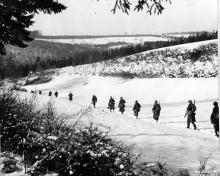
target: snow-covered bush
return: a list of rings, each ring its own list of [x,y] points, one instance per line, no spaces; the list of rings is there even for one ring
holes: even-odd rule
[[[93,124],[86,126],[77,125],[71,126],[67,125],[63,119],[57,114],[52,104],[47,105],[45,109],[41,111],[36,110],[35,106],[36,100],[19,100],[17,96],[7,92],[0,95],[1,137],[1,145],[2,151],[7,151],[16,153],[23,157],[29,169],[28,174],[33,176],[51,172],[59,173],[59,175],[86,175],[96,176],[103,175],[134,175],[134,165],[136,158],[132,155],[131,148],[113,140],[107,134],[106,130],[100,129],[100,126],[94,126]],[[11,165],[16,163],[11,163],[11,159],[8,163]]]
[[[179,169],[177,173],[174,175],[179,176],[190,176],[189,170],[187,169]]]
[[[37,118],[39,113],[35,111],[34,110],[35,105],[33,99],[21,101],[18,100],[18,97],[11,92],[4,92],[0,94],[0,116],[1,142],[1,150],[3,151],[7,150],[8,151],[13,151],[17,150],[17,147],[20,142],[28,135],[29,131],[36,130],[34,126],[32,124],[33,119]]]
[[[135,161],[131,153],[131,148],[123,145],[123,144],[114,141],[107,136],[107,134],[99,130],[100,129],[96,126],[91,125],[80,129],[76,130],[78,131],[68,129],[70,128],[62,129],[57,138],[50,141],[50,144],[54,147],[53,151],[46,151],[49,149],[45,146],[44,151],[45,155],[40,156],[38,161],[40,161],[32,167],[30,171],[31,175],[37,175],[41,172],[47,170],[59,173],[59,175],[85,175],[85,176],[89,175],[93,176],[97,175],[134,175],[133,170],[133,165]]]
[[[21,168],[21,164],[22,160],[21,157],[18,156],[12,153],[8,152],[2,152],[0,157],[1,157],[0,163],[1,167],[1,172],[6,173],[10,173],[23,169]]]
[[[216,77],[218,74],[217,42],[212,42],[196,46],[190,49],[179,47],[153,50],[148,52],[139,53],[134,55],[124,57],[116,59],[109,60],[96,63],[77,66],[67,70],[69,73],[82,75],[86,76],[91,75],[112,76],[117,77],[131,78],[135,77],[142,78],[157,78],[168,77],[172,78],[177,77],[177,78],[190,77]],[[61,72],[66,69],[61,69],[60,72]]]
[[[160,162],[156,161],[154,162],[144,162],[137,165],[136,164],[135,174],[139,176],[152,176],[156,175],[161,176],[159,175],[164,176],[168,176],[167,172],[168,174],[166,163],[162,164]]]

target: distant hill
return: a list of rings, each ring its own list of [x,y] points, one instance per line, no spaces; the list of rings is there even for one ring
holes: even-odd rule
[[[217,40],[210,40],[208,41],[198,42],[167,47],[139,53],[128,56],[122,57],[117,59],[111,60],[90,64],[60,69],[59,73],[60,72],[65,71],[73,74],[88,75],[96,75],[116,77],[132,78],[136,77],[141,78],[158,78],[167,77],[172,78],[176,77],[180,78],[193,77],[217,77],[218,73],[218,59],[217,55],[218,53]]]
[[[12,46],[7,46],[7,50],[8,54],[5,56],[0,56],[0,78],[11,77],[27,76],[29,72],[33,72],[40,71],[53,68],[59,68],[67,66],[74,66],[92,63],[109,60],[115,60],[118,58],[154,49],[171,46],[177,45],[185,43],[192,43],[198,41],[203,41],[212,39],[217,37],[217,32],[213,33],[203,33],[190,36],[186,37],[172,37],[168,40],[161,37],[146,37],[148,41],[144,42],[142,39],[142,43],[137,43],[140,40],[135,41],[135,43],[129,44],[125,42],[121,42],[116,38],[98,38],[104,40],[105,44],[89,44],[85,43],[79,44],[74,44],[60,43],[45,41],[37,40],[30,42],[28,48],[19,48]],[[99,43],[94,39],[95,43]],[[133,36],[132,40],[136,38]]]
[[[155,34],[135,34],[131,35],[56,35],[52,36],[46,35],[41,35],[36,38],[40,39],[84,39],[99,38],[103,38],[120,37],[161,37],[161,35]]]

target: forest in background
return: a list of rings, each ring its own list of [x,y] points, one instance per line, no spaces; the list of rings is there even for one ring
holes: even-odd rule
[[[74,66],[103,61],[111,59],[116,59],[120,57],[126,56],[141,52],[159,48],[177,45],[186,43],[190,43],[214,39],[217,39],[217,30],[212,32],[200,32],[191,34],[187,37],[172,37],[172,39],[165,41],[144,42],[143,44],[138,44],[134,45],[130,44],[125,45],[119,48],[110,48],[110,46],[122,44],[125,43],[111,43],[103,45],[77,44],[69,44],[55,43],[43,41],[36,40],[30,43],[28,47],[24,49],[18,48],[11,46],[7,46],[7,56],[0,56],[0,79],[9,78],[14,78],[23,77],[27,76],[30,72],[35,72],[53,68],[59,68],[67,66]]]

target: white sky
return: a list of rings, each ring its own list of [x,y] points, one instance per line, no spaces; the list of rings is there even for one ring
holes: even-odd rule
[[[45,35],[95,35],[118,34],[140,34],[168,32],[199,31],[197,30],[217,30],[217,0],[171,0],[173,4],[165,3],[165,9],[161,15],[150,15],[145,12],[135,12],[131,11],[129,15],[124,14],[119,11],[115,14],[111,13],[115,0],[60,0],[60,2],[67,6],[67,9],[60,13],[55,15],[40,14],[35,16],[35,24],[29,29],[33,30],[38,29]],[[138,0],[130,0],[134,2]]]

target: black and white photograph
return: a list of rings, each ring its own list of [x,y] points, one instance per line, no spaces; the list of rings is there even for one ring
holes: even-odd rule
[[[219,107],[219,90],[218,73],[219,69],[218,44],[218,0],[0,0],[0,153],[0,167],[2,176],[216,176],[220,175]]]

